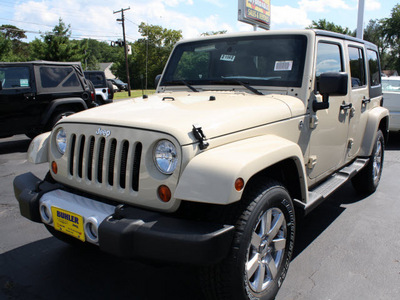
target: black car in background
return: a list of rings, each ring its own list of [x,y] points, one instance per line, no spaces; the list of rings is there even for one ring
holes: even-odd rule
[[[113,79],[106,79],[109,81],[113,84],[118,87],[119,91],[126,90],[124,91],[128,91],[128,84],[124,82],[117,78]]]
[[[30,62],[0,62],[0,138],[7,137],[18,134],[25,134],[31,138],[45,131],[50,131],[56,122],[65,116],[96,106],[93,86],[86,80],[80,62],[64,62],[32,61]]]

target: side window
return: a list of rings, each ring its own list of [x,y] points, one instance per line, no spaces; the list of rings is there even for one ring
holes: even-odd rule
[[[316,75],[318,78],[320,74],[327,72],[343,72],[343,65],[342,60],[341,49],[338,44],[334,44],[323,42],[319,42],[318,45],[317,55],[316,70]]]
[[[76,87],[80,86],[79,81],[72,67],[40,67],[40,73],[41,83],[43,88],[58,88],[62,87],[65,88],[72,87]]]
[[[30,87],[30,75],[29,68],[27,67],[2,67],[4,68],[0,68],[0,80],[2,84],[3,89],[28,88]]]
[[[379,86],[381,83],[381,79],[378,55],[377,51],[369,50],[367,52],[369,68],[370,75],[369,73],[370,78],[371,86]]]
[[[364,51],[360,48],[349,46],[348,50],[349,52],[349,56],[350,68],[352,87],[355,88],[359,87],[367,85],[366,84],[365,63],[365,61],[363,52]]]

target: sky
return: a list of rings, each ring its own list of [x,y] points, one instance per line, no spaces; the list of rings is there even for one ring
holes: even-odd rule
[[[0,0],[0,24],[10,24],[27,31],[28,42],[48,31],[52,30],[60,18],[71,27],[72,39],[90,38],[108,42],[117,40],[122,37],[122,25],[115,20],[121,17],[120,13],[114,14],[114,12],[128,8],[125,12],[126,37],[128,41],[132,42],[139,38],[138,25],[142,22],[170,29],[181,30],[184,38],[190,38],[197,37],[206,32],[225,30],[230,33],[241,31],[253,31],[253,26],[238,21],[238,0],[102,0],[91,1],[79,0]],[[330,22],[355,30],[357,26],[358,0],[271,0],[271,30],[294,29],[303,29],[311,24],[313,20],[325,19]],[[364,25],[370,20],[390,17],[393,8],[400,1],[388,0],[365,0]]]

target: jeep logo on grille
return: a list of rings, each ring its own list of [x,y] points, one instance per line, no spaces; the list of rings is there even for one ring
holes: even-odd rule
[[[104,130],[100,128],[98,128],[97,132],[96,130],[96,135],[101,135],[107,138],[107,137],[111,135],[111,131],[109,130]]]

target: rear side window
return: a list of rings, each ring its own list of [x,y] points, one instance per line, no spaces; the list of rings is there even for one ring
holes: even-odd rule
[[[78,87],[81,85],[72,67],[50,67],[44,66],[46,67],[40,67],[40,73],[41,83],[43,88],[59,88]]]
[[[339,45],[330,43],[323,42],[319,42],[318,45],[317,59],[316,72],[316,77],[319,77],[322,73],[331,72],[343,72],[343,65],[342,60],[341,49]]]
[[[363,50],[360,48],[349,46],[348,50],[349,50],[350,69],[352,86],[354,88],[361,87],[366,85],[365,59],[364,58]]]
[[[2,84],[3,89],[30,88],[30,75],[29,68],[27,67],[4,67],[0,68],[0,80]]]
[[[379,63],[378,54],[377,52],[372,50],[368,50],[367,52],[369,68],[370,74],[369,73],[370,78],[371,86],[377,86],[381,84],[381,79]]]

